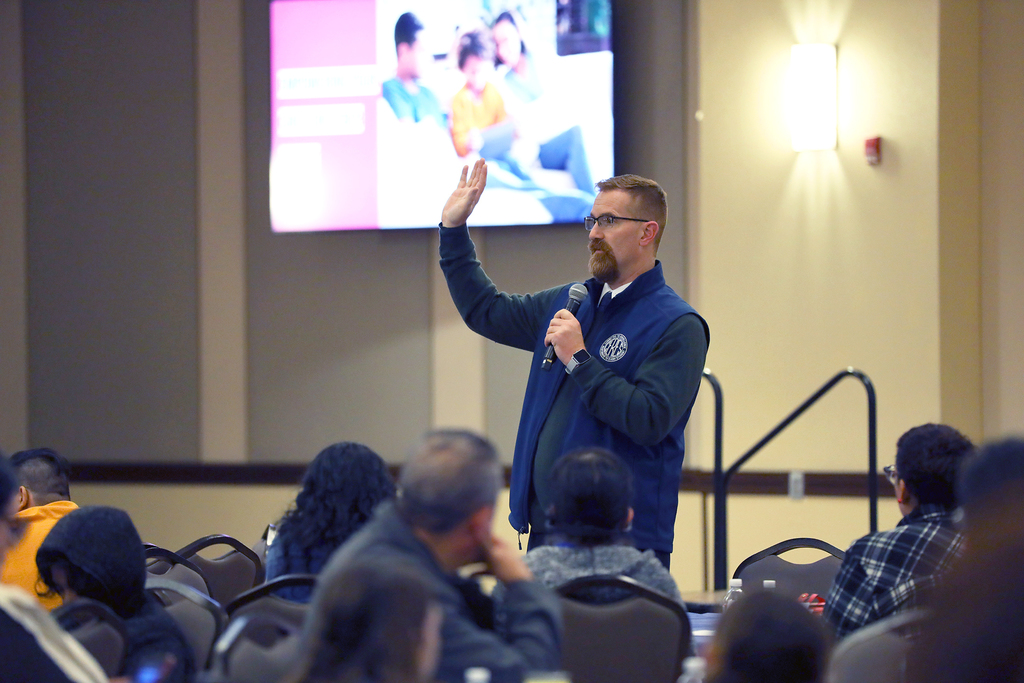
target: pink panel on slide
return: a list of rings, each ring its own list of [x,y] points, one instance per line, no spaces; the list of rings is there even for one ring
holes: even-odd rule
[[[322,211],[315,222],[324,229],[352,229],[378,226],[377,209],[376,109],[380,84],[375,82],[375,93],[278,100],[278,69],[357,66],[372,67],[376,61],[375,0],[297,0],[271,3],[271,111],[272,156],[281,144],[319,143],[322,166]],[[297,110],[322,111],[337,110],[337,105],[360,105],[365,108],[365,127],[360,134],[319,134],[311,127],[312,133],[281,137],[280,108],[286,108],[286,115]],[[291,223],[289,213],[279,212],[274,218],[274,230],[316,229],[304,221]]]

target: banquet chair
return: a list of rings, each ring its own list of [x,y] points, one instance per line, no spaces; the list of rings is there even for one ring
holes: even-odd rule
[[[225,629],[227,618],[226,614],[219,604],[207,595],[186,585],[157,576],[150,576],[146,582],[146,591],[158,599],[179,626],[191,645],[195,656],[197,666],[201,671],[208,664],[213,644]]]
[[[300,629],[309,609],[308,604],[288,600],[275,594],[278,588],[294,586],[315,586],[317,579],[316,575],[304,574],[293,574],[282,576],[253,588],[239,596],[224,608],[231,623],[244,616],[260,615],[272,619],[277,623],[289,623]],[[267,645],[277,638],[272,634],[264,638],[260,626],[253,626],[247,637],[257,640],[261,645]]]
[[[752,555],[741,562],[732,576],[743,580],[743,591],[748,592],[762,590],[763,580],[775,580],[776,592],[783,596],[797,598],[804,593],[820,595],[824,598],[828,593],[845,555],[843,551],[823,541],[811,538],[795,538],[783,541]],[[790,562],[778,556],[791,550],[804,548],[818,549],[828,554],[824,558],[806,564]]]
[[[916,633],[927,612],[919,608],[895,614],[857,630],[839,642],[834,650],[830,660],[827,681],[831,683],[903,683],[906,679],[906,659]]]
[[[572,683],[674,683],[680,675],[682,660],[689,654],[691,635],[689,620],[682,604],[625,576],[598,575],[573,580],[555,589],[562,599],[564,627],[562,651],[562,667],[571,674]],[[621,591],[628,596],[616,602],[596,604],[589,602],[597,589]]]
[[[280,680],[294,664],[298,654],[301,628],[288,619],[270,613],[264,614],[255,613],[240,616],[233,620],[214,646],[209,674],[207,681],[230,681],[234,683],[273,683]]]
[[[178,550],[177,554],[196,565],[206,577],[210,588],[210,596],[224,606],[245,591],[263,582],[265,574],[263,565],[259,557],[251,548],[231,536],[216,534],[203,537]],[[204,557],[199,551],[225,546],[226,552],[214,558]]]
[[[186,585],[210,597],[210,588],[208,580],[202,570],[192,562],[169,550],[154,545],[146,544],[145,553],[148,577],[158,577]]]
[[[53,618],[92,655],[109,678],[119,673],[124,659],[127,640],[127,634],[123,620],[108,606],[98,601],[88,598],[78,598],[55,609],[52,613]]]

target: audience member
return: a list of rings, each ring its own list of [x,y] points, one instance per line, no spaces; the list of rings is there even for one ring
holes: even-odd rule
[[[72,512],[57,522],[39,549],[36,559],[40,574],[47,585],[69,602],[79,597],[91,598],[107,605],[124,620],[127,632],[126,653],[119,675],[134,676],[144,665],[163,662],[169,653],[177,661],[164,680],[168,683],[187,683],[195,677],[195,662],[191,646],[172,617],[145,590],[146,571],[143,544],[128,514],[121,510],[109,507],[89,506]]]
[[[960,553],[962,538],[954,521],[956,502],[954,490],[960,464],[975,448],[968,438],[948,425],[926,424],[910,429],[897,442],[896,464],[885,469],[895,490],[898,505],[903,517],[895,529],[872,533],[856,541],[848,550],[826,600],[824,616],[840,638],[865,625],[907,608],[919,605],[939,578]]]
[[[1024,583],[1024,565],[1019,561],[1024,552],[1024,518],[1020,513],[1024,497],[1024,439],[1007,439],[987,445],[964,465],[959,490],[964,504],[967,540],[963,555],[949,574],[930,605],[928,617],[908,659],[906,679],[914,683],[963,683],[1024,680],[1024,599],[1020,588]]]
[[[362,562],[358,560],[327,577],[319,584],[317,601],[307,617],[300,646],[300,662],[295,674],[285,680],[294,683],[428,683],[436,670],[440,648],[440,630],[443,614],[440,604],[431,599],[428,585],[415,573],[402,567],[378,562]]]
[[[18,506],[17,518],[25,524],[25,530],[19,543],[9,551],[0,578],[5,583],[20,586],[30,593],[36,595],[46,609],[53,609],[61,604],[61,597],[52,591],[47,591],[45,585],[41,582],[35,560],[36,553],[44,539],[58,520],[79,507],[69,499],[70,465],[65,457],[50,448],[38,448],[18,452],[11,456],[11,462],[20,483],[17,494]]]
[[[425,44],[419,39],[424,26],[412,12],[406,12],[400,16],[396,23],[394,34],[397,57],[396,77],[382,83],[382,94],[400,121],[410,121],[416,123],[423,121],[435,122],[441,128],[446,127],[445,115],[438,99],[431,90],[418,82],[432,58]]]
[[[342,442],[327,447],[318,454],[307,470],[294,506],[277,525],[277,533],[267,552],[266,577],[268,581],[286,574],[318,574],[338,547],[368,521],[374,508],[382,501],[394,497],[395,487],[384,461],[366,445],[350,442]],[[302,586],[280,589],[277,594],[289,600],[308,602],[311,589]]]
[[[1024,438],[1008,438],[987,444],[976,454],[971,456],[963,463],[957,485],[958,502],[962,508],[968,528],[972,526],[971,518],[981,515],[986,504],[990,501],[1000,501],[999,491],[1008,485],[1024,481]]]
[[[48,613],[43,610],[37,600],[20,588],[0,582],[0,672],[0,680],[27,683],[105,683],[107,679],[99,665],[78,642],[60,628]],[[8,550],[16,545],[25,527],[24,521],[17,516],[19,506],[17,477],[6,458],[0,457],[0,564],[3,565]]]
[[[739,600],[723,616],[717,627],[708,655],[708,683],[817,683],[824,682],[830,645],[830,639],[820,618],[810,613],[804,605],[771,592],[757,592]]]
[[[467,667],[489,668],[493,683],[519,682],[528,671],[557,670],[560,656],[560,611],[557,597],[534,578],[516,551],[491,535],[496,497],[501,485],[501,466],[491,443],[471,433],[458,431],[429,432],[402,469],[397,500],[380,504],[371,520],[336,552],[322,573],[321,583],[328,586],[355,561],[371,560],[405,566],[425,579],[432,597],[445,609],[441,653],[437,677],[444,682],[462,683]],[[505,589],[501,627],[495,628],[494,604],[472,580],[460,578],[458,568],[483,561]],[[326,590],[313,593],[312,608],[321,612],[329,594]]]
[[[649,550],[642,552],[633,547],[629,535],[632,520],[633,480],[632,472],[618,456],[607,450],[597,447],[573,451],[559,459],[552,469],[550,485],[554,502],[548,512],[550,538],[554,545],[537,547],[526,554],[525,561],[538,580],[553,588],[577,578],[594,575],[624,575],[680,601],[680,595],[674,579],[653,552]],[[594,596],[595,601],[612,601],[623,596],[605,592]]]

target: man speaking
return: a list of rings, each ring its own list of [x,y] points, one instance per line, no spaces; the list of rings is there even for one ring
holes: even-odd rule
[[[633,175],[617,176],[597,183],[599,194],[584,224],[589,233],[591,279],[585,281],[586,297],[578,289],[570,294],[571,284],[528,295],[511,295],[498,291],[478,262],[466,223],[486,186],[487,165],[479,159],[471,170],[464,168],[458,185],[444,206],[440,228],[440,263],[456,307],[469,327],[492,341],[534,352],[513,458],[509,521],[521,533],[530,532],[529,548],[543,544],[551,496],[548,485],[551,468],[562,454],[582,447],[601,446],[618,454],[631,466],[635,479],[633,538],[638,549],[652,549],[667,568],[671,551],[684,447],[683,432],[699,387],[709,341],[708,324],[666,284],[656,254],[667,217],[666,193],[656,182]],[[558,362],[543,363],[550,346]]]

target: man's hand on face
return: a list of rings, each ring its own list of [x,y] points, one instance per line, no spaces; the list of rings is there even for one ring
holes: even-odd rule
[[[563,364],[567,364],[572,356],[577,352],[585,348],[584,340],[579,322],[568,310],[562,309],[557,312],[551,321],[545,337],[545,345],[554,346],[556,355]]]
[[[482,158],[475,161],[470,175],[468,166],[463,167],[461,177],[457,187],[447,201],[443,209],[441,223],[443,227],[457,227],[465,224],[479,200],[486,185],[487,171],[486,163]]]
[[[530,581],[534,578],[531,572],[524,562],[520,553],[499,539],[492,536],[489,541],[484,547],[485,555],[485,561],[496,578],[504,584],[512,583],[518,581]]]

